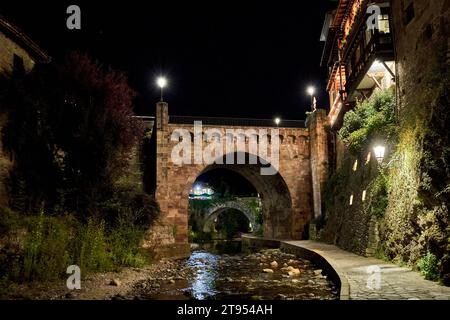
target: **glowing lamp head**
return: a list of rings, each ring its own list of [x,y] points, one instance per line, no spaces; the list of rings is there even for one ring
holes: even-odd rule
[[[274,119],[275,124],[278,125],[280,124],[281,120],[281,119],[277,117],[277,118]]]
[[[374,154],[378,162],[381,163],[383,161],[385,154],[385,150],[386,150],[385,146],[379,145],[375,147],[374,148]]]
[[[307,89],[307,91],[308,95],[313,96],[315,92],[315,88],[313,86],[309,86]]]
[[[162,77],[158,77],[157,79],[157,83],[158,87],[162,88],[166,87],[167,83],[167,82],[166,78]]]

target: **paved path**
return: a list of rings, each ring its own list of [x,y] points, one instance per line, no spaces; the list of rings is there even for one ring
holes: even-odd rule
[[[301,247],[315,252],[323,256],[333,267],[340,275],[346,277],[348,280],[350,299],[361,300],[383,299],[394,300],[443,300],[441,299],[450,300],[450,287],[446,287],[430,281],[423,279],[418,272],[413,271],[409,268],[402,267],[374,258],[363,257],[343,250],[333,245],[312,241],[283,241],[289,244]],[[368,273],[369,266],[373,270],[380,273]],[[378,287],[376,280],[377,276],[380,279]],[[373,289],[368,288],[368,280],[370,285]],[[374,279],[373,283],[368,279]]]

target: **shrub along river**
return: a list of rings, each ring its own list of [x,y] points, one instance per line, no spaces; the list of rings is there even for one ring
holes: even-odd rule
[[[307,300],[315,299],[328,300],[338,299],[338,291],[336,286],[322,274],[321,270],[308,261],[276,249],[270,249],[246,253],[240,251],[240,241],[223,241],[214,243],[204,244],[193,250],[189,258],[167,263],[167,268],[158,272],[154,277],[137,283],[130,294],[136,299],[154,299],[158,300],[193,299],[201,300],[214,299],[284,299]]]

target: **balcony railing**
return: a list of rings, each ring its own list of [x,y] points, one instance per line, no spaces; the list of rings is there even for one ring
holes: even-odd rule
[[[370,65],[376,58],[387,59],[393,59],[393,47],[392,36],[390,33],[384,34],[378,33],[374,33],[369,42],[366,46],[360,46],[363,48],[359,59],[355,64],[349,63],[350,67],[348,70],[349,72],[347,76],[347,88],[349,93],[353,92],[356,88],[358,84],[362,79],[364,75],[370,67],[369,63]],[[361,45],[361,41],[365,41],[364,37],[361,37],[359,42],[354,45]],[[348,59],[352,59],[351,55]]]

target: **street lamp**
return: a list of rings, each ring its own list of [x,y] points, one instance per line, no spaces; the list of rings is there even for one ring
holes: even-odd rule
[[[277,118],[274,119],[275,124],[278,126],[280,124],[281,120],[278,116]]]
[[[381,145],[378,145],[374,147],[374,152],[376,160],[377,158],[378,163],[382,163],[383,160],[385,155],[385,150],[386,150],[385,146]]]
[[[314,111],[315,109],[314,102],[314,98],[315,88],[313,86],[309,86],[307,89],[307,94],[311,96],[311,110]]]
[[[156,82],[157,84],[160,88],[161,95],[160,96],[160,101],[163,102],[163,88],[167,86],[167,80],[166,78],[161,76],[162,77],[158,77]]]

